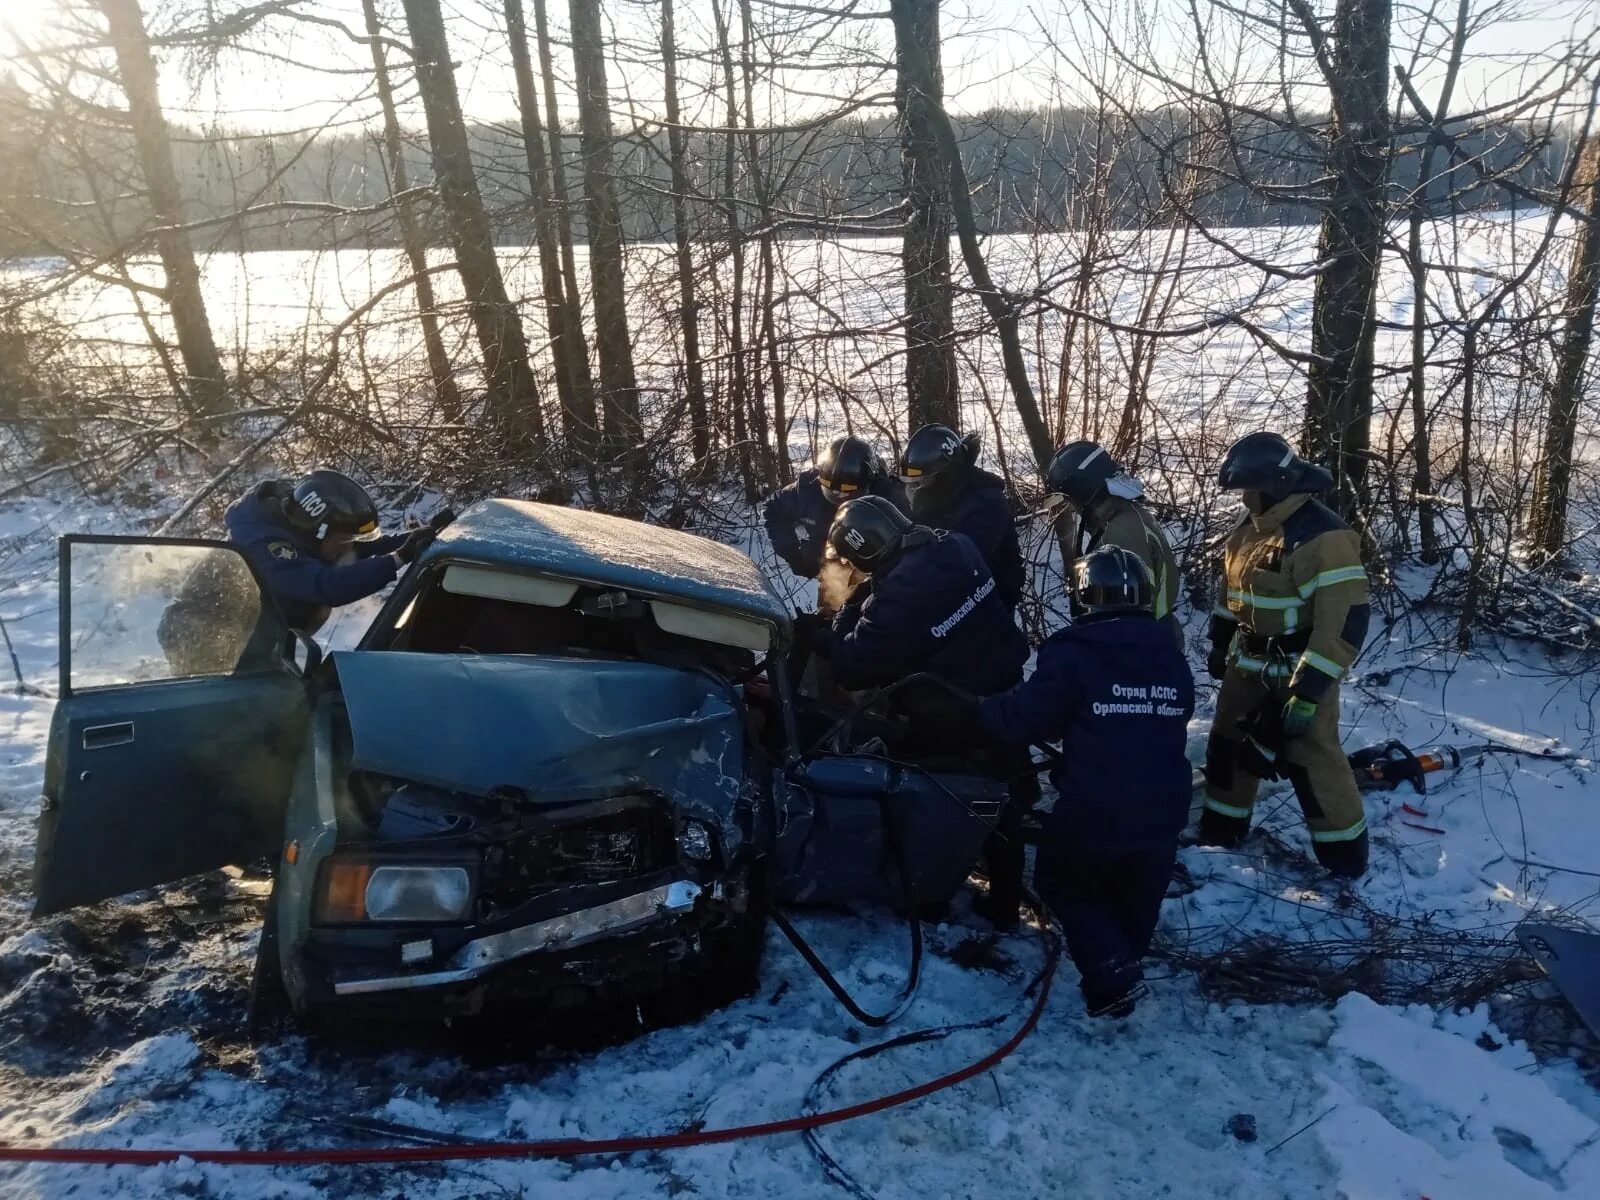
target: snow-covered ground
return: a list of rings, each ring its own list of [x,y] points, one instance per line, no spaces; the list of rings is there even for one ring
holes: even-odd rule
[[[245,992],[264,885],[258,879],[208,879],[33,923],[28,874],[57,661],[53,536],[61,531],[139,529],[139,518],[65,498],[0,508],[0,605],[29,693],[17,696],[0,667],[0,1143],[103,1146],[278,1147],[372,1144],[350,1121],[379,1121],[471,1138],[599,1137],[747,1123],[793,1115],[818,1073],[853,1048],[910,1029],[966,1022],[1013,1009],[1009,1024],[883,1055],[842,1071],[823,1106],[861,1101],[961,1067],[1000,1042],[1022,1017],[1021,989],[1041,960],[1035,932],[997,938],[959,902],[949,922],[929,929],[930,952],[920,997],[903,1019],[881,1034],[856,1029],[775,930],[759,994],[694,1024],[650,1032],[613,1048],[499,1056],[434,1044],[343,1049],[293,1036],[255,1051],[242,1036]],[[1493,995],[1472,1007],[1385,1007],[1358,993],[1329,1004],[1226,1004],[1207,997],[1196,973],[1157,960],[1150,999],[1125,1023],[1084,1018],[1070,964],[1063,963],[1040,1028],[998,1069],[917,1103],[824,1131],[828,1151],[871,1194],[888,1200],[984,1196],[1482,1198],[1600,1195],[1600,1097],[1560,1046],[1523,1044],[1518,1005]],[[1273,936],[1308,943],[1461,935],[1484,954],[1510,954],[1511,929],[1530,912],[1592,917],[1600,896],[1600,790],[1594,775],[1597,665],[1494,642],[1468,658],[1444,651],[1423,610],[1409,610],[1371,645],[1346,696],[1347,743],[1492,743],[1503,748],[1422,799],[1405,792],[1369,797],[1374,870],[1353,889],[1335,888],[1305,861],[1306,840],[1292,799],[1264,798],[1260,834],[1241,852],[1183,851],[1198,889],[1166,904],[1160,944],[1182,962]],[[793,1197],[831,1194],[816,1158],[794,1136],[621,1158],[372,1169],[235,1169],[184,1163],[158,1168],[5,1168],[0,1194],[31,1196],[535,1196]],[[887,915],[800,915],[800,924],[855,994],[880,1001],[897,990],[905,964],[904,931]],[[337,642],[354,640],[364,616],[347,611],[330,631]]]

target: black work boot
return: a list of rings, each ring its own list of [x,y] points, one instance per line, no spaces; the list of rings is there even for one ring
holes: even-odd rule
[[[973,912],[989,921],[997,931],[1008,932],[1016,928],[1020,918],[1020,896],[1016,891],[1003,888],[992,882],[989,891],[975,896],[972,903]]]
[[[1343,841],[1313,841],[1313,850],[1320,864],[1333,875],[1349,879],[1357,879],[1363,876],[1367,869],[1369,861],[1369,840],[1367,831],[1363,830],[1356,838]]]
[[[1138,1001],[1146,997],[1149,993],[1148,986],[1141,982],[1117,996],[1097,1002],[1086,1001],[1088,1016],[1095,1018],[1121,1019],[1131,1016],[1136,1009]]]
[[[1165,895],[1166,899],[1180,898],[1191,894],[1198,890],[1199,885],[1185,864],[1179,861],[1175,861],[1172,868],[1171,877]]]
[[[1203,809],[1199,823],[1199,845],[1232,849],[1237,848],[1249,833],[1250,819],[1225,815],[1208,807]]]
[[[983,865],[989,881],[988,893],[978,895],[973,902],[973,911],[986,919],[1000,931],[1011,931],[1019,922],[1023,880],[1026,867],[1023,822],[1026,804],[1013,799],[1002,813],[994,831],[986,841],[983,852]]]
[[[1085,978],[1080,985],[1088,1015],[1092,1017],[1124,1018],[1132,1014],[1138,1001],[1149,993],[1143,981],[1142,967],[1136,963],[1122,962],[1093,973],[1093,979]]]

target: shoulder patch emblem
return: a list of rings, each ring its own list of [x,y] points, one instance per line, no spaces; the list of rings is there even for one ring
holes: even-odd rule
[[[280,540],[268,543],[268,552],[276,559],[287,561],[296,560],[299,556],[299,551],[292,543]]]

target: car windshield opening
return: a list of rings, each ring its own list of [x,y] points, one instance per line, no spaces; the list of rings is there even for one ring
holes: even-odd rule
[[[594,657],[659,663],[689,669],[709,669],[728,679],[749,672],[756,657],[748,647],[723,644],[676,630],[710,631],[682,621],[680,606],[670,606],[672,631],[664,627],[653,604],[623,590],[472,568],[469,576],[452,575],[455,565],[429,582],[418,597],[405,633],[393,644],[419,652]]]

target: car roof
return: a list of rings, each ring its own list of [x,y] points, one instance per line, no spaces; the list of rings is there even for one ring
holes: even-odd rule
[[[740,612],[788,629],[792,615],[751,558],[735,548],[695,534],[611,515],[531,501],[492,499],[473,505],[448,526],[425,554],[425,560],[449,558],[541,571],[585,582],[667,596],[700,605]]]

